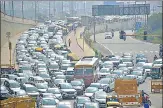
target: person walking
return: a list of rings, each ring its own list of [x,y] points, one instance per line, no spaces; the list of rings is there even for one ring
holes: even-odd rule
[[[70,48],[71,42],[70,38],[68,41],[69,45]]]

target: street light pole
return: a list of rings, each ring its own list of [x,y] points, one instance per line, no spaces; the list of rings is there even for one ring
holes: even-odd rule
[[[8,39],[9,49],[10,55],[9,59],[10,57],[9,61],[10,63],[10,67],[12,67],[12,63],[11,59],[12,53],[11,55],[12,45],[10,39],[10,34],[12,33],[8,32],[7,31],[6,36]]]

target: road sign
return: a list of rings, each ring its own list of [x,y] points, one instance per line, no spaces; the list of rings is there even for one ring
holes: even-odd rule
[[[146,14],[149,15],[150,13],[150,4],[131,4],[129,5],[122,6],[118,5],[93,5],[92,8],[92,16],[97,16],[112,15],[142,15]]]

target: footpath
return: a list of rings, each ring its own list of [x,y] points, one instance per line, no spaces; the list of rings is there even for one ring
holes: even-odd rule
[[[78,28],[76,29],[76,33],[75,35],[73,30],[67,37],[66,40],[66,44],[71,51],[72,52],[76,54],[79,58],[81,58],[85,56],[94,56],[95,54],[95,53],[92,48],[91,48],[87,45],[85,41],[84,42],[84,50],[83,47],[83,38],[80,38],[80,33],[84,31],[84,27],[80,27],[82,28]],[[69,48],[68,42],[69,38],[71,40],[71,44]]]

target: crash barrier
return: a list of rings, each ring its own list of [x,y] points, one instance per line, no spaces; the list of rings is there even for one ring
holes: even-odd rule
[[[1,100],[0,103],[0,108],[35,108],[36,104],[35,106],[35,100],[29,97],[13,97],[15,98],[10,98],[5,100]]]
[[[163,85],[163,81],[161,80],[151,80],[151,93],[162,93]]]

